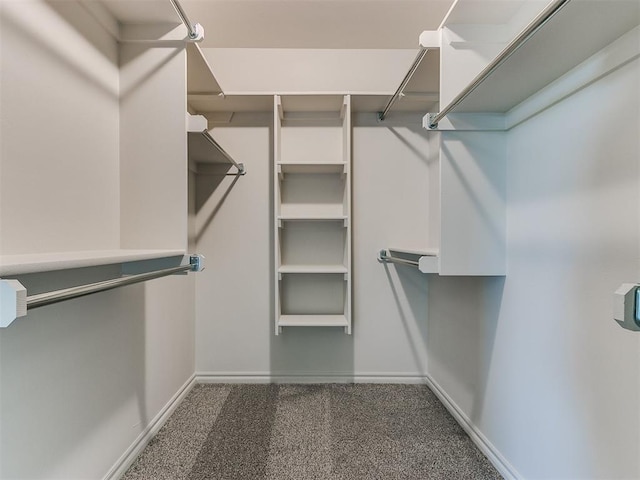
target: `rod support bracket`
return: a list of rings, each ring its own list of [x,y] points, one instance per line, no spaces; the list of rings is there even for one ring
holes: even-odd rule
[[[626,283],[620,286],[614,293],[614,320],[623,328],[633,331],[640,331],[640,284]]]
[[[434,120],[434,118],[438,115],[435,113],[428,113],[426,117],[426,121],[425,123],[428,129],[433,130],[437,130],[438,126],[437,122],[436,124]]]
[[[201,24],[197,23],[193,25],[193,32],[190,32],[187,37],[187,41],[192,42],[200,42],[204,39],[204,35],[205,33],[204,28]]]
[[[0,279],[0,328],[8,327],[16,318],[22,317],[27,315],[27,293],[26,289],[18,280],[10,279]]]
[[[205,266],[204,262],[205,258],[204,255],[198,254],[192,254],[191,256],[190,254],[190,259],[191,271],[196,272],[200,272],[204,270]]]

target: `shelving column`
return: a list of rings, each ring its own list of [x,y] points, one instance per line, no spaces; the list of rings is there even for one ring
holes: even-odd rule
[[[351,148],[350,96],[326,96],[293,95],[284,97],[276,95],[274,99],[274,169],[275,323],[275,333],[279,334],[285,326],[343,327],[347,333],[351,334],[351,182],[350,178]]]

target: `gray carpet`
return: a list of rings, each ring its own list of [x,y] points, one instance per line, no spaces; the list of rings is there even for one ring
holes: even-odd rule
[[[309,479],[328,480],[498,479],[502,478],[428,388],[422,385],[328,384],[324,385],[196,385],[124,476],[122,480],[305,480]]]

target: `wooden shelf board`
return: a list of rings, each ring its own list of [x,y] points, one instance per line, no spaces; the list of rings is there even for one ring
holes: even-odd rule
[[[474,112],[495,113],[505,113],[585,60],[640,23],[640,3],[636,0],[622,0],[614,2],[603,0],[571,1],[527,42],[506,60],[458,106],[450,113],[470,113]]]
[[[307,163],[301,162],[299,163],[278,163],[277,165],[281,168],[281,172],[285,174],[320,174],[343,173],[346,167],[346,163],[342,162],[338,163]]]
[[[231,112],[235,113],[248,112],[272,112],[273,108],[273,96],[265,95],[231,95],[199,94],[196,93],[188,95],[188,104],[196,111],[202,114],[221,112]]]
[[[314,273],[323,274],[339,274],[348,273],[347,267],[343,265],[281,265],[278,270],[279,273],[305,273],[316,274]]]
[[[195,43],[187,42],[186,46],[187,56],[187,94],[210,93],[217,94],[223,92],[208,62],[204,56],[199,46]]]
[[[94,250],[32,254],[4,255],[0,256],[0,276],[9,276],[60,270],[98,266],[148,260],[181,256],[185,255],[185,250],[138,250],[117,249],[113,250]]]
[[[278,320],[278,327],[295,326],[301,326],[310,327],[314,326],[319,327],[329,326],[344,327],[348,327],[348,321],[346,315],[281,315]]]
[[[349,218],[343,214],[342,216],[336,215],[297,215],[295,216],[278,216],[277,219],[281,221],[343,221]]]
[[[231,165],[224,155],[208,141],[201,132],[188,132],[188,152],[190,160],[195,163],[210,164],[224,164]]]
[[[281,97],[283,110],[285,114],[291,112],[312,112],[316,113],[329,112],[334,112],[339,114],[342,108],[344,95],[284,95]]]

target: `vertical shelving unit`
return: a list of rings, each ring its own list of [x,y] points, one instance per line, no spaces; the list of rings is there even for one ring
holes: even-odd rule
[[[281,333],[283,327],[297,326],[304,327],[320,326],[343,327],[346,333],[351,334],[351,118],[350,95],[297,95],[283,96],[275,95],[274,100],[274,140],[275,298],[275,334]]]

